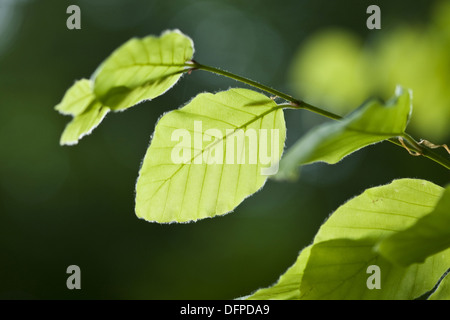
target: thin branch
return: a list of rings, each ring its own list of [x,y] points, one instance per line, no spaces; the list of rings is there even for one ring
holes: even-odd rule
[[[290,103],[285,106],[296,109],[304,109],[315,113],[334,120],[342,120],[341,116],[314,106],[277,90],[247,78],[234,74],[230,72],[213,67],[200,64],[195,61],[191,61],[189,64],[185,64],[191,69],[185,70],[190,72],[193,70],[202,70],[224,76],[246,84],[264,91],[289,102]],[[430,159],[444,167],[450,170],[450,159],[445,158],[431,149],[436,147],[427,141],[425,144],[424,140],[417,142],[408,134],[406,133],[401,137],[388,139],[388,141],[406,149],[411,154],[416,156],[421,155]],[[404,139],[410,145],[408,148],[404,142]],[[444,144],[446,150],[449,151],[447,146]]]

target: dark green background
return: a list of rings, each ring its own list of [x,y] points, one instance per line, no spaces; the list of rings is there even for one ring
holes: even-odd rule
[[[180,107],[198,92],[222,90],[242,84],[199,71],[185,77],[166,95],[121,113],[110,114],[96,130],[74,147],[59,147],[59,137],[70,118],[58,114],[53,108],[76,79],[90,76],[100,62],[116,48],[133,36],[157,35],[166,29],[178,28],[193,38],[196,49],[195,58],[198,62],[224,68],[292,94],[286,75],[295,52],[307,36],[325,27],[336,26],[348,28],[367,38],[378,32],[388,33],[391,27],[402,21],[413,23],[427,21],[430,1],[224,1],[182,1],[107,0],[97,1],[16,1],[0,0],[0,299],[233,299],[273,283],[295,260],[299,251],[310,243],[323,220],[342,203],[366,189],[402,177],[424,178],[441,185],[448,183],[448,174],[445,169],[422,157],[411,157],[406,151],[386,142],[365,149],[334,166],[314,165],[304,167],[300,181],[293,183],[268,182],[262,190],[245,201],[228,215],[188,224],[157,225],[140,220],[134,215],[134,189],[138,171],[156,122],[162,113]],[[288,147],[311,126],[303,120],[304,112],[286,111]],[[382,30],[369,31],[366,27],[366,7],[377,3],[382,9]],[[66,268],[72,264],[80,265],[82,290],[66,289]],[[71,4],[80,5],[82,30],[68,30],[66,8]]]

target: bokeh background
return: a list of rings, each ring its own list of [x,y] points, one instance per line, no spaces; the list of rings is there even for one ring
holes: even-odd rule
[[[444,186],[450,179],[448,171],[428,159],[410,156],[406,151],[390,143],[377,144],[348,157],[336,165],[315,164],[303,167],[299,181],[292,183],[268,181],[262,190],[246,200],[228,215],[187,224],[157,225],[137,219],[134,213],[134,189],[138,171],[156,122],[162,113],[179,107],[199,92],[223,90],[244,85],[200,71],[184,77],[168,94],[121,113],[110,114],[92,134],[73,147],[59,147],[59,137],[70,118],[58,114],[53,108],[76,79],[88,77],[112,51],[131,37],[159,34],[166,29],[178,28],[194,40],[196,61],[222,68],[256,80],[324,108],[343,115],[357,107],[369,97],[390,98],[397,83],[414,90],[415,106],[409,132],[418,138],[425,138],[437,144],[450,143],[450,9],[448,1],[374,1],[352,0],[335,1],[289,0],[280,1],[104,0],[0,0],[0,299],[233,299],[273,283],[295,260],[299,251],[311,242],[321,223],[340,205],[366,188],[383,184],[402,177],[422,178]],[[287,146],[292,145],[301,135],[325,119],[307,112],[286,110]],[[372,3],[381,7],[382,30],[368,30],[366,9]],[[73,3],[81,8],[81,30],[68,30],[66,9]],[[73,264],[81,267],[81,290],[68,290],[66,268]]]

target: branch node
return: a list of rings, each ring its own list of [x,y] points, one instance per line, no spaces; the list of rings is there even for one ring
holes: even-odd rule
[[[292,107],[299,108],[301,104],[301,102],[299,101],[289,101],[289,105],[294,106]]]
[[[403,147],[407,150],[409,154],[415,156],[419,156],[423,154],[421,153],[413,150],[412,152],[409,148],[408,148],[404,142],[403,138],[402,137],[398,137],[399,142],[401,143]]]

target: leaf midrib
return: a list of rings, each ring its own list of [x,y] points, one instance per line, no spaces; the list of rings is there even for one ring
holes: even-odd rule
[[[229,133],[222,137],[222,139],[217,139],[206,147],[201,152],[201,156],[203,156],[204,152],[208,150],[221,141],[225,141],[227,137],[233,134],[238,130],[245,128],[252,123],[264,117],[272,112],[276,111],[283,108],[282,106],[277,106],[272,108],[257,116],[253,119],[234,129],[233,132]],[[146,201],[151,201],[153,198],[159,191],[164,185],[168,181],[172,179],[184,166],[188,164],[188,163],[181,163],[180,165],[179,163],[179,168],[169,177],[163,181],[153,193],[152,197]],[[200,154],[196,155],[190,159],[190,163],[189,164],[191,164],[194,159],[199,156],[200,156]]]

